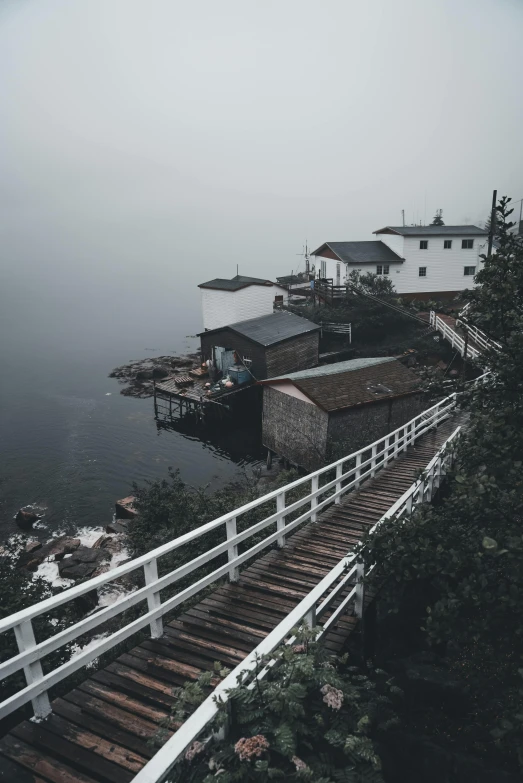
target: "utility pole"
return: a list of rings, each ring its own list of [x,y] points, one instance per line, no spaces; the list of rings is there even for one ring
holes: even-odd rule
[[[497,190],[494,190],[493,193],[491,214],[489,235],[488,242],[488,256],[491,256],[492,252],[492,247],[495,228],[496,210]]]

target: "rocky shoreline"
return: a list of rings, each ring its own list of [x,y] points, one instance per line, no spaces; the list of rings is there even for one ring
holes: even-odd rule
[[[178,370],[187,370],[194,369],[200,366],[200,354],[192,353],[185,356],[163,356],[132,361],[127,364],[116,368],[109,374],[109,378],[115,378],[125,387],[119,392],[123,395],[141,398],[148,398],[153,396],[153,381],[163,379],[171,375]]]

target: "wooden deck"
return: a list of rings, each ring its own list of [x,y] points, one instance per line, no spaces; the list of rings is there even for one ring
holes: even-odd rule
[[[412,484],[417,470],[425,467],[460,422],[455,418],[446,422],[436,431],[427,434],[412,448],[358,490],[320,514],[316,523],[309,523],[290,538],[285,548],[268,552],[241,573],[239,583],[222,585],[186,613],[166,625],[162,639],[145,641],[90,677],[65,696],[53,702],[53,714],[40,723],[23,721],[0,741],[0,781],[14,783],[124,783],[131,780],[154,752],[147,742],[155,733],[159,722],[168,715],[174,701],[172,689],[212,668],[217,659],[230,668],[234,667],[265,637],[362,537]],[[356,624],[355,617],[345,615],[324,641],[332,651],[339,651]]]

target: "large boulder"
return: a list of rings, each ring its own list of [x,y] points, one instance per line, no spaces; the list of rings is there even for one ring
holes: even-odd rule
[[[129,496],[120,500],[116,501],[115,506],[116,512],[116,516],[125,519],[132,519],[138,514],[134,507],[135,497],[133,496]]]
[[[16,515],[15,519],[19,527],[24,530],[31,529],[41,516],[30,507],[24,507],[19,510]]]
[[[18,561],[18,566],[23,567],[31,571],[35,571],[41,563],[47,560],[62,560],[66,555],[70,554],[79,548],[81,544],[80,539],[74,538],[67,536],[61,536],[50,540],[49,542],[42,546],[39,542],[31,542],[26,547],[26,551],[22,553]]]
[[[153,371],[149,369],[140,369],[136,374],[136,380],[150,380],[154,377],[153,375]]]
[[[154,367],[152,371],[152,378],[156,379],[160,379],[165,378],[170,374],[169,368],[163,365],[159,365]]]
[[[100,563],[110,558],[110,553],[106,550],[102,548],[92,549],[81,545],[78,549],[69,556],[59,561],[58,566],[60,577],[70,579],[83,579],[92,576],[97,569]]]

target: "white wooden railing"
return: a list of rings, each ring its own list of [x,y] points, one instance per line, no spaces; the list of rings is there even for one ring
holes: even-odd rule
[[[338,563],[324,578],[287,616],[214,690],[134,778],[132,783],[162,783],[185,751],[206,729],[218,713],[218,702],[227,700],[229,691],[251,676],[250,687],[270,670],[270,663],[257,673],[259,658],[270,654],[283,643],[292,644],[295,638],[292,634],[293,629],[304,623],[311,627],[318,627],[318,639],[334,626],[353,602],[356,616],[362,618],[364,597],[364,580],[375,566],[365,567],[364,563],[358,562],[356,554],[350,554]],[[460,431],[459,425],[425,469],[423,476],[408,489],[370,530],[371,534],[389,518],[396,516],[399,523],[411,516],[416,506],[425,502],[430,502],[452,464],[453,458],[453,444]],[[339,603],[322,624],[323,617],[338,600]],[[348,587],[355,583],[346,596],[339,600]]]
[[[0,620],[0,633],[15,633],[19,653],[0,665],[0,680],[24,669],[27,685],[0,704],[0,720],[31,700],[35,717],[44,718],[51,710],[48,694],[50,688],[148,625],[153,638],[161,637],[163,630],[163,616],[217,580],[227,576],[232,582],[238,579],[240,566],[271,545],[284,546],[287,534],[306,522],[316,520],[319,512],[332,502],[339,503],[342,497],[393,460],[425,433],[449,417],[456,405],[455,393],[425,411],[391,433],[358,451],[203,525],[144,555],[41,602]],[[85,594],[129,575],[143,573],[144,586],[43,641],[36,641],[32,621]],[[141,602],[147,603],[145,613],[86,648],[53,670],[43,673],[42,661],[46,656]],[[224,530],[225,540],[161,577],[158,576],[158,560],[214,530]],[[160,592],[226,552],[228,561],[162,602]],[[270,502],[274,504],[272,513],[239,533],[236,524],[245,514]],[[240,554],[237,546],[272,525],[275,530]],[[300,489],[307,493],[298,500],[287,503],[289,492]],[[291,521],[286,518],[302,509],[303,513]]]
[[[490,349],[501,350],[502,348],[501,344],[487,337],[487,335],[475,326],[468,323],[466,316],[467,311],[470,305],[470,303],[460,312],[455,326],[461,325],[468,333],[469,339],[466,351],[467,356],[473,359],[477,359],[482,352]],[[445,337],[460,353],[463,357],[465,354],[465,339],[454,329],[450,326],[439,316],[434,311],[430,311],[430,324]],[[471,345],[471,339],[475,344],[475,346]]]

